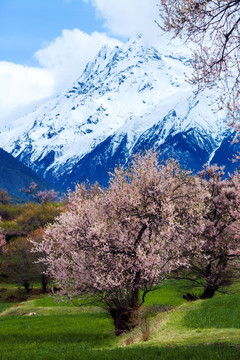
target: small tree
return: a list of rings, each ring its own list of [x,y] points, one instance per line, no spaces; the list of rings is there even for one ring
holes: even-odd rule
[[[41,244],[35,244],[35,251],[46,253],[41,262],[47,265],[47,272],[56,282],[60,289],[60,295],[71,299],[87,296],[103,304],[109,311],[113,319],[117,336],[134,328],[138,321],[138,313],[147,293],[154,290],[166,277],[172,270],[178,268],[182,261],[182,245],[186,238],[185,229],[190,226],[194,226],[195,208],[200,206],[192,194],[191,179],[188,172],[181,170],[176,162],[170,161],[165,165],[159,165],[156,154],[151,153],[144,156],[137,156],[127,170],[120,168],[116,169],[110,180],[109,188],[105,190],[96,185],[91,192],[83,186],[77,186],[75,191],[69,197],[68,211],[59,216],[56,223],[47,228]]]
[[[37,260],[40,256],[44,256],[43,255],[42,253],[35,253],[35,257],[34,262],[36,271],[35,269],[35,271],[40,279],[42,287],[42,292],[43,294],[47,292],[47,288],[50,280],[46,273],[46,266],[45,264],[41,262],[37,262]],[[40,243],[42,240],[44,232],[44,229],[41,227],[29,234],[29,239],[31,239],[31,246],[33,241],[36,245],[36,243]],[[31,254],[32,252],[32,245],[31,247]]]
[[[41,203],[48,203],[56,201],[58,197],[59,192],[55,192],[53,189],[49,190],[40,190],[39,186],[37,183],[33,182],[32,181],[28,188],[23,188],[22,187],[21,192],[24,192],[29,195],[32,199],[36,201],[40,204]]]
[[[0,204],[1,204],[5,205],[9,203],[10,198],[7,191],[3,189],[0,189]]]
[[[194,242],[194,246],[189,246],[190,271],[194,276],[189,278],[204,287],[204,291],[200,298],[204,299],[211,298],[221,286],[229,284],[233,275],[231,272],[230,264],[240,256],[240,174],[236,172],[237,173],[224,180],[224,169],[215,165],[210,167],[205,167],[199,174],[200,183],[198,183],[198,188],[203,197],[204,201],[204,211],[203,216],[199,216],[198,222],[200,231],[196,235],[197,241]]]
[[[1,253],[1,245],[5,247],[1,259],[1,270],[2,274],[12,282],[22,286],[25,288],[26,293],[29,293],[30,289],[30,286],[33,281],[41,282],[42,288],[42,293],[47,293],[47,286],[49,282],[49,278],[44,274],[45,268],[44,264],[36,262],[41,253],[33,253],[32,248],[33,246],[29,239],[22,237],[18,237],[14,240],[10,241],[6,244],[4,237],[0,236],[0,255]],[[29,236],[35,241],[39,243],[42,237],[44,230],[40,228],[29,234]],[[3,239],[2,244],[1,241],[2,237]]]
[[[31,282],[37,279],[37,267],[34,263],[34,260],[36,260],[36,256],[30,252],[32,245],[26,238],[19,238],[14,241],[9,242],[6,246],[6,250],[2,257],[2,261],[3,273],[13,282],[24,287],[26,293],[29,293],[30,289]]]
[[[59,204],[51,203],[44,203],[39,204],[33,203],[28,203],[22,207],[22,211],[21,212],[14,221],[16,225],[21,231],[24,236],[28,236],[29,233],[40,228],[45,227],[48,223],[52,223],[59,214],[63,211],[63,207]]]

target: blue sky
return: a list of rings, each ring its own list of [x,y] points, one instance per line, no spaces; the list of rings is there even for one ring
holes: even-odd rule
[[[131,36],[140,32],[144,35],[146,40],[151,42],[159,37],[159,29],[153,20],[158,19],[158,9],[156,5],[161,0],[0,0],[0,130],[23,115],[31,111],[39,102],[43,102],[68,88],[81,74],[88,61],[92,61],[103,45],[107,45],[112,49],[116,46],[120,46]]]
[[[34,59],[31,57],[37,50],[61,34],[62,29],[72,29],[77,28],[89,34],[95,31],[103,31],[103,19],[98,16],[91,2],[86,2],[79,0],[72,0],[70,1],[64,0],[0,0],[0,61],[2,60],[25,64],[33,64]]]

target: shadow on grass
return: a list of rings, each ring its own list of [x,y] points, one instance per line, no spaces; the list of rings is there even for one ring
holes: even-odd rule
[[[76,345],[67,347],[65,346],[57,346],[49,348],[40,347],[37,349],[30,349],[26,352],[18,353],[17,359],[22,360],[34,359],[35,360],[44,360],[46,359],[51,360],[55,359],[62,360],[140,360],[201,360],[214,360],[218,359],[225,360],[235,360],[239,359],[240,349],[235,346],[218,344],[187,347],[146,347],[124,348],[96,350],[89,349],[83,344],[81,345]],[[3,360],[15,360],[14,353],[10,352],[5,355]]]
[[[0,319],[0,348],[10,349],[13,344],[16,347],[22,347],[36,343],[41,344],[57,344],[71,344],[75,343],[79,344],[81,343],[88,344],[91,348],[108,345],[115,341],[114,331],[111,320],[103,313],[84,313],[79,315],[53,316],[46,317],[42,316],[27,317],[8,317]]]

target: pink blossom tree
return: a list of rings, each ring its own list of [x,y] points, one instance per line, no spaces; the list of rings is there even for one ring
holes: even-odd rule
[[[186,228],[191,228],[191,233],[196,234],[196,218],[202,203],[196,200],[196,193],[189,173],[181,170],[178,164],[171,160],[165,165],[159,165],[156,153],[150,153],[143,156],[136,156],[126,171],[120,167],[112,174],[108,189],[103,189],[97,185],[89,192],[85,186],[77,186],[74,192],[69,195],[68,210],[59,216],[55,224],[50,225],[46,230],[41,244],[35,244],[35,251],[42,252],[46,255],[40,260],[47,265],[47,274],[53,278],[60,289],[60,295],[72,299],[86,297],[104,305],[112,316],[117,336],[136,327],[140,306],[144,303],[146,294],[154,289],[165,280],[168,274],[186,262],[182,249],[186,241]]]
[[[215,165],[210,167],[206,167],[199,173],[200,185],[198,182],[198,188],[203,197],[204,210],[203,217],[199,216],[198,222],[200,225],[201,230],[197,232],[196,237],[197,241],[194,242],[195,246],[190,248],[190,266],[189,270],[194,276],[189,278],[204,287],[204,291],[201,297],[202,299],[211,298],[220,287],[229,283],[232,277],[231,266],[232,262],[236,268],[235,260],[240,257],[240,174],[237,172],[228,178],[224,178],[224,169]]]
[[[31,182],[28,188],[22,188],[21,191],[24,192],[30,196],[36,201],[39,203],[47,203],[56,201],[56,200],[58,197],[59,192],[55,192],[53,189],[49,190],[40,190],[39,186],[37,183],[33,182]]]

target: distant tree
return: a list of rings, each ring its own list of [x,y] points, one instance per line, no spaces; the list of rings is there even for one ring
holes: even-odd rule
[[[22,209],[22,205],[6,204],[0,204],[0,217],[1,217],[3,221],[13,220],[14,219],[20,214]]]
[[[44,231],[43,227],[50,223],[54,222],[55,218],[63,211],[63,207],[59,204],[51,203],[43,203],[39,204],[33,203],[27,203],[15,212],[16,218],[10,221],[6,220],[2,222],[2,229],[0,226],[0,253],[1,251],[1,245],[5,245],[3,256],[1,256],[1,273],[14,283],[24,286],[26,292],[30,292],[30,285],[32,281],[40,281],[42,285],[42,292],[46,293],[49,279],[44,273],[45,268],[43,264],[35,263],[35,260],[42,254],[36,254],[31,252],[32,244],[26,237],[32,237],[36,242],[40,242]]]
[[[28,236],[29,233],[39,228],[43,228],[49,223],[53,223],[56,217],[63,211],[63,207],[61,204],[49,203],[42,202],[41,204],[32,203],[28,203],[23,207],[21,213],[15,218],[14,222],[16,226],[24,236]]]
[[[43,264],[36,261],[42,254],[40,253],[32,252],[33,245],[28,238],[23,237],[19,237],[16,239],[6,244],[4,253],[2,257],[1,266],[1,272],[13,283],[23,286],[27,294],[30,290],[30,287],[34,280],[36,282],[41,282],[42,288],[42,293],[46,293],[49,281],[49,277],[45,274],[46,266]],[[28,235],[37,243],[41,241],[44,232],[43,228],[39,228]]]
[[[47,203],[56,201],[58,197],[59,192],[55,192],[53,189],[49,190],[40,190],[38,183],[32,182],[29,186],[28,188],[23,188],[22,187],[21,192],[24,192],[30,196],[34,200],[38,202],[39,203]]]
[[[60,295],[72,299],[84,296],[99,302],[107,308],[113,319],[116,335],[129,331],[137,324],[140,306],[144,303],[146,294],[164,281],[168,274],[185,262],[182,251],[186,238],[186,229],[191,228],[195,235],[197,230],[193,231],[196,221],[195,217],[201,204],[196,199],[193,192],[195,188],[191,186],[192,179],[187,171],[182,171],[176,162],[170,161],[165,165],[159,165],[156,153],[151,153],[144,156],[135,157],[129,169],[117,168],[111,178],[108,189],[103,189],[96,185],[91,192],[83,186],[77,186],[75,192],[69,195],[68,210],[60,215],[55,223],[47,227],[41,244],[35,244],[35,251],[41,252],[45,254],[41,261],[47,266],[47,272],[54,280],[60,289]]]
[[[35,251],[34,255],[35,259],[35,271],[37,274],[39,279],[40,279],[42,287],[42,293],[46,293],[47,292],[47,288],[50,280],[49,276],[46,273],[46,265],[41,262],[37,262],[37,259],[44,255],[41,253],[36,253]],[[35,244],[40,242],[41,244],[44,232],[44,229],[41,227],[36,230],[32,232],[29,235],[28,240],[28,242],[30,238]],[[32,252],[32,248],[33,246],[31,241],[31,243],[31,254]]]
[[[204,293],[200,296],[203,300],[214,296],[215,292],[232,281],[233,273],[232,262],[236,268],[236,261],[240,256],[240,174],[236,173],[227,179],[224,179],[224,172],[223,168],[216,166],[206,167],[198,174],[201,181],[198,185],[199,193],[203,194],[203,201],[204,209],[203,216],[198,218],[199,228],[192,246],[190,241],[186,249],[189,253],[190,264],[189,269],[192,276],[189,278],[204,287]]]
[[[25,238],[20,238],[20,237],[14,241],[9,242],[6,246],[5,252],[2,257],[2,261],[1,263],[2,267],[2,271],[12,282],[22,286],[25,288],[26,293],[29,293],[30,289],[31,282],[37,279],[38,274],[36,265],[33,263],[36,259],[35,255],[31,253],[32,244]]]
[[[0,204],[1,204],[5,205],[9,203],[10,198],[7,191],[3,189],[0,189]]]
[[[28,237],[29,233],[33,232],[39,228],[44,228],[48,224],[54,222],[55,218],[64,210],[64,204],[52,202],[48,203],[43,202],[40,204],[30,202],[23,205],[14,206],[12,205],[0,205],[0,218],[2,215],[2,228],[4,231],[5,237],[7,242],[12,241],[20,237]]]
[[[172,31],[175,37],[178,36],[197,45],[196,50],[193,51],[193,59],[192,64],[194,71],[191,81],[193,84],[197,84],[199,90],[207,87],[211,88],[216,85],[221,90],[219,99],[221,108],[224,104],[234,120],[240,128],[239,102],[240,90],[239,86],[240,76],[240,1],[234,0],[160,0],[159,10],[161,19],[160,24],[161,28],[165,31]]]

